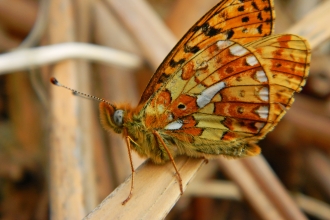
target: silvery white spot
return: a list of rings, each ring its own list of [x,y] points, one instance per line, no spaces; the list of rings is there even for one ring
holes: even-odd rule
[[[280,103],[276,103],[279,104],[280,107],[282,111],[286,111],[290,108],[289,107],[288,105],[287,107]]]
[[[215,84],[204,90],[201,94],[197,96],[197,105],[201,108],[202,108],[209,103],[210,103],[211,100],[215,95],[217,93],[226,86],[224,82],[219,82]]]
[[[259,92],[259,97],[264,101],[268,101],[269,99],[269,91],[268,87],[263,87]]]
[[[256,72],[256,76],[258,81],[261,82],[267,82],[268,80],[268,79],[264,71],[262,70],[260,70]]]
[[[259,117],[263,119],[267,119],[268,117],[269,111],[269,107],[267,106],[261,106],[260,108],[256,110],[256,113],[258,113]]]
[[[183,126],[183,122],[182,120],[178,120],[173,122],[172,122],[167,125],[166,125],[165,129],[168,130],[175,130],[179,129]]]
[[[236,44],[232,46],[229,49],[231,54],[235,56],[242,56],[248,53],[249,51],[240,45]]]
[[[265,125],[265,123],[261,122],[257,122],[256,121],[255,126],[258,130],[262,129]]]
[[[204,61],[195,69],[197,70],[204,69],[208,67],[208,63],[205,61]]]
[[[246,59],[247,64],[251,66],[253,66],[257,64],[258,64],[258,62],[255,56],[251,55],[252,56],[248,56]]]
[[[233,44],[233,42],[227,40],[223,41],[221,40],[217,42],[217,45],[219,49],[223,49]]]
[[[164,112],[165,108],[165,106],[163,105],[157,105],[157,108],[158,112]]]
[[[172,121],[173,119],[173,115],[174,114],[170,113],[168,115],[168,119],[167,117],[168,121]]]
[[[123,110],[116,110],[114,113],[113,118],[116,125],[121,126],[122,126],[123,122],[123,118],[124,112]]]

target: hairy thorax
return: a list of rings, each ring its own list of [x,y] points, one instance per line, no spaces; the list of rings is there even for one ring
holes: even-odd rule
[[[127,112],[126,118],[124,118],[124,122],[123,126],[127,133],[123,132],[123,137],[128,136],[132,139],[131,144],[131,148],[135,151],[142,157],[146,158],[150,158],[154,163],[159,164],[166,162],[169,159],[168,156],[158,140],[154,133],[157,130],[154,128],[147,128],[143,119],[143,115],[139,112]]]

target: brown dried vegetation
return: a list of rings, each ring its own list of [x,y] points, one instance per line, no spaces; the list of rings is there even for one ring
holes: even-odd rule
[[[124,180],[131,174],[126,148],[120,136],[103,131],[98,120],[97,103],[71,95],[66,91],[50,85],[49,76],[56,76],[64,84],[83,92],[101,97],[112,102],[128,102],[136,104],[152,73],[176,42],[196,20],[219,0],[197,1],[172,1],[102,0],[95,1],[53,0],[47,5],[41,0],[0,0],[0,51],[4,54],[18,47],[28,47],[66,42],[88,42],[140,55],[148,63],[134,70],[73,59],[46,65],[36,68],[28,67],[21,71],[3,72],[0,58],[0,219],[81,219],[93,210],[104,199],[102,204],[87,217],[89,219],[132,218],[159,219],[165,217],[179,198],[179,188],[170,163],[160,167],[146,162],[137,171],[134,195],[138,199],[129,201],[124,207],[120,204],[128,194],[130,182]],[[330,87],[329,40],[330,30],[328,26],[330,6],[329,1],[275,0],[277,18],[276,31],[302,35],[310,41],[312,48],[312,63],[310,76],[302,93],[297,95],[292,108],[274,130],[260,143],[264,157],[257,157],[239,160],[216,159],[205,165],[203,160],[180,158],[176,161],[182,175],[184,187],[188,189],[169,214],[166,219],[323,219],[330,216],[330,116]],[[21,44],[39,18],[40,27],[30,41]],[[134,167],[138,167],[143,161],[133,154]],[[108,196],[121,182],[125,182],[105,200]],[[166,30],[163,20],[173,32]],[[162,15],[162,21],[155,13]],[[14,59],[14,64],[21,61]],[[197,174],[195,180],[189,181]]]

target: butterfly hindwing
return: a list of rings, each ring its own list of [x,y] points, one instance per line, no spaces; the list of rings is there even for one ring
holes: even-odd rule
[[[183,64],[163,86],[155,94],[145,110],[147,125],[160,130],[164,133],[175,138],[189,139],[190,144],[195,147],[196,152],[211,154],[224,154],[232,156],[242,156],[255,153],[248,152],[248,147],[262,138],[274,127],[292,104],[294,92],[299,91],[304,84],[308,74],[310,58],[310,50],[306,41],[296,35],[274,35],[244,45],[231,40],[209,39],[205,41],[206,46],[194,56]],[[157,124],[151,123],[157,118],[162,120]],[[245,148],[242,154],[242,146]]]
[[[272,34],[273,30],[273,21],[275,18],[273,0],[224,0],[219,3],[200,19],[185,35],[168,55],[153,76],[141,97],[140,104],[145,104],[155,92],[165,83],[171,78],[173,73],[177,72],[186,61],[190,59],[207,46],[206,41],[225,40],[229,40],[230,39],[243,44],[259,39],[262,37]]]

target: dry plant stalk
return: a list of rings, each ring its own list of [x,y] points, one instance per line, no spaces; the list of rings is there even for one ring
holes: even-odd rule
[[[155,54],[157,55],[161,53],[150,52],[150,48],[156,48],[158,49],[160,45],[166,45],[165,41],[166,42],[173,42],[171,41],[166,41],[166,39],[163,43],[161,39],[165,36],[169,34],[163,35],[160,37],[152,32],[150,33],[148,32],[149,39],[154,39],[146,41],[144,36],[145,36],[147,29],[142,26],[148,24],[149,29],[156,25],[152,22],[158,23],[158,20],[153,17],[149,11],[142,11],[144,10],[148,10],[145,4],[137,1],[133,2],[127,0],[128,5],[133,6],[126,8],[122,8],[122,5],[115,1],[107,1],[116,12],[118,16],[123,22],[129,30],[133,33],[137,40],[142,50],[146,55],[146,57],[150,57],[150,54]],[[294,216],[301,220],[305,218],[303,215],[292,201],[288,195],[287,197],[288,201],[290,205],[283,211],[281,207],[279,207],[277,202],[272,201],[270,202],[279,212],[287,218]],[[154,55],[149,61],[153,64],[159,62],[155,62],[156,59]],[[136,20],[141,21],[141,20],[146,21],[143,23],[136,23]],[[112,197],[116,196],[116,193],[120,193],[117,190],[112,196]],[[106,209],[104,203],[102,208]],[[136,10],[132,7],[136,5]],[[144,30],[142,34],[140,29]],[[135,21],[129,19],[134,18]],[[160,33],[164,33],[163,29]],[[133,206],[138,204],[130,204]],[[95,212],[99,211],[96,208]],[[90,215],[92,216],[96,214],[95,213]],[[268,169],[267,166],[263,168]],[[142,15],[141,19],[136,19],[141,17]],[[159,29],[158,25],[156,29]],[[153,45],[154,43],[154,47],[149,45]],[[238,164],[242,162],[237,162]],[[251,175],[250,173],[246,175]],[[270,175],[272,175],[270,171]],[[269,189],[265,189],[266,191]],[[283,193],[283,189],[281,189]],[[156,41],[159,40],[159,42]],[[162,51],[162,49],[159,50]]]

